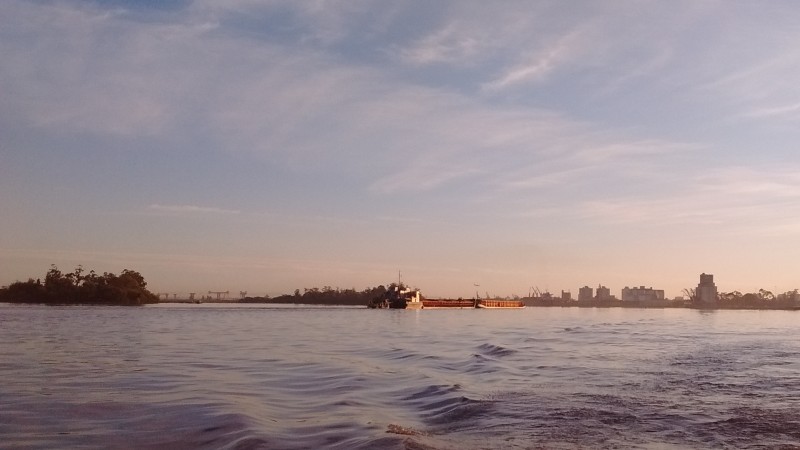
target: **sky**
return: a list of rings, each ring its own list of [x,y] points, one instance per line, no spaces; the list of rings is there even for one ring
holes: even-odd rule
[[[701,272],[712,273],[720,291],[785,291],[800,287],[800,6],[796,1],[466,1],[269,0],[99,1],[4,0],[0,22],[0,285],[43,276],[52,263],[68,272],[78,265],[100,272],[141,271],[153,293],[222,292],[277,295],[316,286],[361,289],[401,279],[431,297],[528,295],[532,287],[553,292],[603,284],[618,296],[623,286],[651,286],[673,297],[698,284]]]

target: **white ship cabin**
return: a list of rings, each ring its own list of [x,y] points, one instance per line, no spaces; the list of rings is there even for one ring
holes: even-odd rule
[[[419,290],[414,290],[405,288],[400,291],[401,296],[406,299],[407,303],[417,303],[417,304],[421,303],[421,295]]]

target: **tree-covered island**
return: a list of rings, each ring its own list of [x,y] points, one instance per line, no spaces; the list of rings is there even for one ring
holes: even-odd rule
[[[141,274],[136,271],[125,269],[118,275],[106,272],[101,275],[97,274],[92,270],[87,273],[80,265],[72,273],[63,273],[53,264],[46,274],[43,281],[39,279],[29,279],[24,282],[18,281],[0,290],[0,302],[21,303],[111,305],[140,305],[158,303],[158,297],[146,289],[147,284]]]

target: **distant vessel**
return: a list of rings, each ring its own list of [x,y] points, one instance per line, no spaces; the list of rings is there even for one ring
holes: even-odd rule
[[[524,301],[520,300],[480,299],[477,292],[475,299],[423,299],[418,289],[410,289],[403,284],[400,272],[398,272],[398,282],[391,284],[383,296],[370,300],[367,306],[372,309],[473,309],[520,309],[525,307]]]
[[[410,289],[401,284],[392,284],[383,297],[375,299],[369,302],[367,306],[374,309],[423,309],[423,304],[421,298],[420,291],[415,289]]]
[[[402,284],[391,284],[383,296],[370,301],[367,306],[372,309],[476,309],[520,309],[525,307],[524,302],[520,300],[478,299],[423,299],[419,290],[407,288]]]

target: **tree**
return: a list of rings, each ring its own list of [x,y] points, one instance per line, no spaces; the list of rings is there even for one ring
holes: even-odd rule
[[[747,293],[742,296],[741,300],[742,306],[749,306],[753,307],[761,305],[761,298],[757,294],[753,293]]]
[[[743,295],[740,291],[733,291],[726,293],[720,293],[718,296],[721,304],[728,306],[733,306],[741,304]]]
[[[12,301],[12,299],[19,299],[20,302],[33,303],[37,299],[46,297],[46,292],[44,286],[39,282],[32,279],[28,279],[27,282],[19,282],[13,283],[5,289],[2,290],[2,296],[0,296],[0,301]]]
[[[78,265],[74,270],[73,273],[66,274],[64,277],[66,279],[70,282],[75,286],[79,286],[84,281],[85,277],[81,276],[84,271],[82,265]]]
[[[121,273],[120,278],[124,278],[127,283],[129,279],[133,283],[138,287],[142,289],[146,288],[147,284],[143,276],[139,272],[127,269],[124,269]]]
[[[73,289],[74,285],[70,278],[64,276],[54,263],[46,274],[45,278],[44,287],[47,295],[51,297],[51,300],[64,299],[71,302],[72,300]]]
[[[770,291],[763,289],[759,289],[758,294],[759,299],[767,301],[771,301],[775,300],[775,298],[774,294]]]

